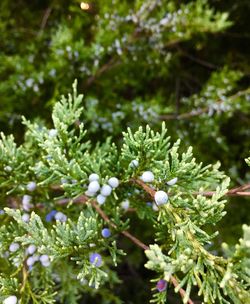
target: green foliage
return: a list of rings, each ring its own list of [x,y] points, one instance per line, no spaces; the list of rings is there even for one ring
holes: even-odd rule
[[[247,303],[249,286],[248,228],[243,226],[243,236],[237,245],[243,223],[249,223],[248,198],[236,196],[226,198],[229,180],[219,167],[231,177],[231,187],[245,184],[249,179],[249,109],[249,21],[250,5],[248,1],[176,0],[124,0],[90,1],[88,10],[81,9],[80,0],[17,2],[2,0],[0,4],[0,97],[0,127],[2,131],[0,143],[0,208],[7,208],[4,215],[0,209],[0,253],[0,301],[13,294],[24,303],[96,303],[140,303],[149,301],[149,290],[152,286],[154,303],[181,302],[174,294],[171,278],[166,291],[160,292],[153,285],[164,277],[174,276],[195,302],[217,303]],[[112,190],[103,205],[95,205],[95,198],[88,193],[89,177],[90,173],[98,173],[100,186],[107,184],[110,177],[116,176],[120,182],[119,187]],[[149,253],[164,259],[164,264],[158,265],[157,259],[146,262],[143,253],[122,237],[127,228],[150,246]],[[26,249],[31,245],[37,245],[35,256],[48,255],[50,263],[47,267],[37,260],[29,270]],[[157,207],[152,193],[158,190],[164,190],[169,195],[169,204]],[[154,175],[154,181],[145,188],[139,183],[142,173],[150,170]],[[89,259],[92,252],[102,254],[102,267],[94,267]],[[64,97],[76,77],[81,94],[77,94],[75,81],[72,94]],[[112,237],[105,239],[101,234],[103,226],[110,229]],[[143,267],[144,263],[156,272],[155,278]],[[55,209],[62,222],[48,215]],[[106,220],[99,218],[102,210],[113,222]],[[9,251],[12,243],[19,245],[18,251]],[[167,182],[174,179],[177,183],[170,186]]]
[[[128,229],[129,224],[127,215],[121,202],[128,199],[140,219],[144,205],[144,213],[151,230],[153,244],[145,252],[148,259],[146,267],[156,272],[158,278],[170,281],[173,276],[179,283],[175,288],[175,292],[185,288],[183,303],[187,303],[193,288],[198,288],[198,293],[205,303],[229,303],[230,299],[235,303],[247,303],[249,296],[249,229],[245,224],[243,237],[231,256],[227,258],[214,255],[205,248],[219,232],[210,233],[207,228],[210,224],[215,225],[224,215],[225,195],[229,185],[229,179],[219,169],[219,164],[205,166],[194,159],[191,148],[181,153],[179,140],[172,145],[163,122],[161,131],[155,132],[148,126],[133,133],[130,129],[125,134],[121,150],[110,139],[103,144],[94,145],[87,140],[86,130],[80,121],[83,110],[80,106],[82,96],[77,96],[75,83],[73,84],[73,94],[63,98],[55,106],[52,114],[54,129],[48,129],[44,126],[24,120],[27,130],[24,143],[17,148],[12,137],[2,136],[1,145],[2,155],[15,155],[16,165],[11,172],[7,183],[2,183],[1,187],[5,192],[12,188],[5,198],[9,207],[5,208],[5,213],[0,232],[1,259],[6,261],[0,264],[1,275],[0,284],[3,296],[14,295],[24,303],[53,303],[57,301],[75,303],[85,294],[105,297],[107,289],[113,290],[113,296],[107,297],[107,303],[122,303],[116,296],[115,287],[120,282],[115,272],[117,265],[121,263],[124,252],[116,242],[119,233]],[[98,207],[95,194],[88,193],[88,176],[93,172],[98,173],[101,186],[108,183],[109,178],[115,175],[119,178],[119,186],[106,196],[106,202]],[[154,202],[157,212],[146,206],[146,202],[153,199],[151,191],[163,190],[169,195],[169,202],[163,206]],[[141,174],[148,170],[155,175],[150,187],[141,182]],[[168,297],[166,292],[154,293],[153,303],[164,303]],[[63,211],[54,223],[46,215],[53,208]],[[32,193],[33,200],[29,202],[29,208],[25,205],[23,194]],[[12,165],[8,157],[1,157],[1,168]],[[108,226],[112,233],[108,238],[102,236],[102,227]],[[32,255],[27,251],[30,245],[36,246],[36,253]],[[165,183],[176,176],[178,182],[172,186]],[[29,259],[37,256],[40,261],[29,265]],[[24,167],[24,156],[30,156],[28,165]],[[214,191],[211,197],[204,196],[206,190]],[[25,221],[24,214],[33,209],[29,218]],[[36,188],[30,188],[30,181],[35,182]],[[131,165],[135,159],[139,162],[137,167]],[[67,276],[71,278],[72,284],[68,284]],[[90,259],[94,253],[95,259]]]

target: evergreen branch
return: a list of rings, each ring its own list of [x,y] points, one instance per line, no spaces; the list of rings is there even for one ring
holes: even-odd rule
[[[159,119],[166,121],[169,120],[181,120],[190,119],[194,117],[196,117],[209,112],[209,106],[207,107],[201,108],[194,110],[190,111],[192,112],[183,113],[178,115],[174,114],[167,114],[159,115]],[[232,100],[232,101],[246,94],[250,93],[250,88],[247,89],[242,91],[240,91],[233,95],[228,97],[228,99]],[[216,101],[215,100],[214,104],[219,105],[223,103],[225,101],[220,99]]]
[[[94,208],[95,208],[97,212],[104,220],[106,222],[114,228],[118,228],[117,227],[109,218],[102,209],[98,206],[97,202],[95,202],[94,199],[91,203]],[[130,233],[126,231],[122,231],[121,233],[129,239],[136,245],[144,250],[148,250],[149,248],[149,246],[148,246],[135,237]],[[179,284],[176,278],[172,276],[171,275],[170,280],[176,289],[179,285]],[[181,288],[180,287],[179,292],[183,299],[186,295],[186,293],[184,289]],[[194,303],[189,297],[188,302],[190,304],[194,304]]]
[[[205,260],[204,265],[208,265],[213,266],[214,271],[213,269],[210,275],[216,276],[219,284],[220,288],[225,288],[225,284],[228,284],[228,288],[231,289],[230,292],[232,298],[238,300],[235,296],[235,291],[240,292],[239,303],[243,303],[244,299],[247,297],[247,293],[243,286],[242,289],[241,283],[236,280],[239,277],[235,274],[232,274],[232,269],[233,265],[228,258],[228,260],[222,257],[216,256],[210,253],[203,247],[201,242],[197,239],[196,233],[194,229],[189,229],[185,232],[187,242],[186,247],[188,243],[192,244],[193,249],[198,256],[203,256],[204,260]],[[166,268],[159,266],[166,270],[168,274],[172,272],[171,268],[167,268],[173,266],[171,259],[166,257],[166,261],[162,264],[161,264],[165,259],[158,245],[150,245],[150,250],[147,251],[146,254],[150,260],[146,266],[148,268],[154,270],[158,269],[156,265],[160,263],[162,266],[165,262]],[[176,212],[174,206],[167,205],[167,208],[162,212],[166,212],[166,216],[172,217],[170,220],[171,224],[169,225],[177,226],[186,221],[185,214],[183,218],[179,216]],[[134,183],[140,186],[155,200],[156,191],[142,181],[137,179],[133,179]],[[194,270],[194,276],[195,276],[200,290],[199,293],[200,296],[203,292],[205,297],[207,297],[206,292],[204,289],[204,285],[206,285],[205,277],[203,276],[203,272],[200,273],[203,278],[203,283],[198,274]],[[186,290],[188,295],[190,293],[192,284],[188,278],[189,276],[188,269],[186,275],[182,281],[182,286],[188,281]],[[220,291],[217,285],[217,291],[219,299],[221,299]],[[238,188],[244,189],[249,187],[249,185],[245,185]],[[199,229],[199,233],[203,233],[201,229]],[[235,290],[233,290],[231,286],[235,286]],[[161,215],[159,215],[158,219],[161,220]],[[182,235],[183,233],[182,231],[178,232]],[[184,255],[180,258],[183,259]],[[159,260],[157,262],[155,258]],[[180,264],[181,260],[178,261]],[[161,225],[164,223],[162,221]],[[192,270],[189,271],[192,273]]]
[[[103,210],[99,207],[98,203],[94,200],[91,200],[91,204],[106,223],[107,223],[114,228],[117,229],[117,227],[110,219]],[[122,234],[129,239],[136,245],[144,250],[148,250],[150,248],[149,247],[137,238],[127,231],[121,231],[121,235]],[[75,203],[85,203],[90,200],[87,196],[83,195],[82,195],[72,201]],[[145,184],[139,180],[137,180],[139,185],[140,185],[149,191],[149,193],[153,193],[154,190],[151,189]],[[171,277],[170,279],[176,289],[179,285],[179,284],[176,278],[172,276]],[[186,294],[184,289],[180,288],[179,292],[183,299],[184,298]],[[63,199],[58,201],[59,204],[65,204],[69,202],[69,199]],[[194,303],[190,298],[188,301],[189,304],[194,304]]]

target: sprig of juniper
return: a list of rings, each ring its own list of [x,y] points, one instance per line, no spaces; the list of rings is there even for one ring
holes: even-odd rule
[[[243,272],[241,262],[248,263],[248,241],[241,242],[232,258],[214,256],[205,247],[218,233],[210,235],[206,230],[207,225],[214,225],[225,215],[224,206],[226,202],[224,196],[228,192],[229,180],[219,169],[219,164],[204,166],[196,161],[190,148],[181,154],[179,140],[172,145],[163,122],[161,131],[155,132],[148,126],[135,132],[129,130],[125,133],[122,147],[116,146],[110,138],[103,144],[92,145],[81,121],[82,110],[81,105],[82,95],[77,96],[76,83],[73,84],[73,93],[56,104],[52,116],[55,129],[48,129],[39,123],[32,123],[24,119],[27,130],[24,144],[19,147],[15,145],[13,137],[2,136],[0,147],[1,156],[0,165],[4,172],[0,179],[2,195],[12,208],[6,208],[3,222],[0,229],[1,257],[6,261],[5,266],[1,268],[0,288],[3,299],[13,294],[27,304],[31,298],[34,302],[51,303],[57,300],[62,302],[65,298],[65,293],[61,290],[65,285],[60,264],[64,264],[72,274],[74,283],[69,294],[70,299],[75,299],[92,286],[100,293],[117,281],[116,273],[110,268],[120,262],[123,251],[117,248],[116,237],[120,232],[144,250],[149,260],[145,266],[157,272],[157,290],[152,301],[163,304],[167,298],[165,282],[170,280],[183,297],[183,303],[191,303],[190,294],[195,287],[205,303],[229,303],[229,298],[236,303],[247,303],[249,296],[249,283],[248,272]],[[127,231],[129,224],[125,210],[129,206],[133,207],[139,218],[145,217],[152,228],[155,243],[148,247]],[[27,248],[31,245],[35,246],[37,251],[32,258],[33,267],[29,268]],[[109,225],[109,234],[103,232],[104,224],[100,217]],[[80,197],[84,197],[84,204],[73,204]],[[207,191],[213,191],[211,198],[201,194]],[[55,216],[47,215],[58,205]],[[57,219],[55,223],[50,222],[53,218]],[[66,208],[65,203],[69,200]]]

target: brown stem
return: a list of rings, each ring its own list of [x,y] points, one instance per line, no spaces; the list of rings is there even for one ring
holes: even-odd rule
[[[228,192],[224,194],[228,196],[250,196],[250,192],[243,191],[249,189],[250,189],[250,184],[246,184],[241,186],[228,190]],[[215,194],[215,191],[207,191],[203,192],[197,192],[194,194],[199,195],[207,196],[207,197],[211,196]]]
[[[117,227],[109,218],[105,213],[99,206],[96,202],[97,201],[93,201],[95,200],[91,201],[92,206],[96,209],[97,212],[104,220],[106,222],[111,226],[114,228],[118,228]],[[127,231],[122,231],[121,233],[131,240],[134,243],[139,247],[145,250],[149,249],[149,247],[143,243],[142,242]]]
[[[107,223],[112,227],[116,229],[117,227],[109,218],[104,211],[103,211],[95,200],[90,200],[91,204],[106,223]],[[142,248],[144,251],[149,249],[149,246],[148,246],[142,242],[137,238],[127,231],[121,231],[121,235],[122,234],[129,239],[140,248]],[[75,203],[86,203],[90,199],[86,196],[82,195],[72,201]],[[156,192],[155,191],[141,181],[139,180],[133,180],[138,183],[137,184],[142,186],[146,191],[150,191],[152,195]],[[175,288],[179,285],[177,279],[171,275],[170,280],[173,284]],[[57,202],[60,204],[65,204],[69,202],[71,200],[67,199],[63,199]],[[183,298],[185,295],[185,290],[181,288],[179,291],[180,294]],[[194,304],[192,300],[190,298],[188,301],[189,304]]]
[[[92,206],[96,209],[97,213],[102,217],[104,221],[114,228],[118,228],[117,227],[109,218],[105,213],[99,206],[95,200],[91,201]],[[121,233],[129,239],[135,244],[139,247],[143,249],[144,251],[149,249],[149,246],[148,246],[142,242],[137,238],[127,231],[122,231]],[[176,278],[172,276],[171,275],[170,280],[173,284],[176,288],[179,284]],[[185,294],[185,290],[181,288],[179,291],[180,295],[184,298],[186,293]],[[188,301],[189,304],[194,304],[192,300],[190,298]]]
[[[117,59],[119,58],[111,58],[109,61],[102,66],[100,68],[96,73],[88,78],[86,84],[87,87],[91,85],[95,80],[105,72],[109,70],[113,67],[119,64],[121,62]]]
[[[162,120],[183,120],[192,118],[208,112],[209,111],[209,107],[206,107],[195,110],[191,110],[193,111],[185,113],[179,115],[173,114],[160,115],[159,118]],[[234,100],[235,99],[250,92],[250,91],[249,87],[248,89],[241,91],[240,91],[233,95],[228,97],[228,99]],[[218,100],[214,103],[218,105],[224,102],[223,101],[223,100]]]
[[[42,21],[40,27],[40,32],[43,31],[46,26],[48,19],[52,11],[52,7],[48,7],[45,12],[43,16]]]

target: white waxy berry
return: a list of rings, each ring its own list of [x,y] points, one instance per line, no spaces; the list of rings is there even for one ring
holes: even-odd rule
[[[22,201],[23,208],[25,211],[29,211],[32,206],[30,202],[31,202],[32,198],[30,195],[24,195]]]
[[[7,297],[3,302],[3,304],[17,304],[17,297],[12,295],[12,296]]]
[[[94,181],[90,182],[90,183],[88,187],[88,192],[95,193],[100,189],[100,186],[98,181]]]
[[[155,201],[157,205],[159,205],[166,204],[168,200],[168,194],[165,192],[161,190],[159,191],[157,191],[154,196]]]
[[[45,262],[49,261],[49,256],[47,255],[41,255],[40,258],[40,262]]]
[[[31,181],[31,182],[28,183],[26,187],[27,190],[31,192],[35,190],[37,186],[36,182]]]
[[[18,257],[15,257],[13,260],[13,264],[15,267],[19,267],[21,263]]]
[[[86,192],[85,190],[85,195],[89,197],[91,197],[95,196],[96,193],[91,192],[87,190]]]
[[[30,215],[26,213],[22,215],[22,220],[27,223],[28,221],[29,223]]]
[[[112,190],[112,188],[108,185],[106,184],[102,186],[101,191],[101,195],[105,196],[109,196],[111,194]]]
[[[90,174],[89,179],[90,182],[94,181],[98,181],[99,179],[99,175],[95,173],[91,173],[93,174]]]
[[[176,177],[172,179],[167,182],[167,185],[172,186],[176,184],[178,180],[178,178]]]
[[[40,260],[41,264],[45,267],[48,267],[50,264],[49,256],[47,255],[42,255],[40,256]]]
[[[47,267],[50,265],[50,261],[44,261],[46,262],[41,262],[42,266]]]
[[[141,179],[143,182],[153,182],[154,180],[154,174],[150,171],[146,171],[142,174]]]
[[[10,166],[5,166],[4,169],[6,172],[11,172],[12,171],[12,167]]]
[[[11,245],[10,243],[9,250],[10,252],[14,252],[18,250],[20,247],[21,246],[17,243],[12,243]]]
[[[119,185],[119,181],[116,177],[112,177],[108,180],[108,184],[113,188],[117,188]]]
[[[49,133],[49,137],[56,137],[58,133],[56,129],[50,129],[48,135]]]
[[[28,266],[33,266],[35,262],[36,262],[32,256],[30,257],[26,260],[27,267]]]
[[[134,159],[136,160],[132,160],[129,165],[131,168],[135,168],[139,166],[139,164],[138,160]]]
[[[67,216],[61,212],[57,212],[54,217],[55,219],[56,220],[62,222],[66,222],[67,218]]]
[[[106,196],[104,196],[101,194],[99,194],[96,199],[99,205],[100,205],[104,204],[106,200]]]
[[[27,251],[26,249],[27,254],[31,255],[35,253],[36,249],[36,246],[32,244],[28,246]]]
[[[129,208],[130,204],[129,200],[125,200],[121,203],[121,207],[125,210],[127,210]]]

